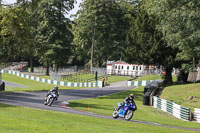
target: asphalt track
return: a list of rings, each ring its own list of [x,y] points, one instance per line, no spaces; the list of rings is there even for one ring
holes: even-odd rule
[[[113,119],[112,116],[105,116],[100,114],[96,114],[85,111],[82,111],[67,107],[65,101],[76,100],[80,99],[93,98],[97,97],[111,94],[116,93],[134,88],[132,87],[105,87],[103,88],[89,88],[85,89],[69,90],[60,90],[60,95],[58,101],[55,101],[51,107],[43,105],[43,100],[47,93],[47,91],[29,92],[4,92],[0,93],[0,103],[2,103],[10,105],[21,106],[35,108],[46,110],[50,110],[64,112],[76,114],[85,115],[89,116],[102,118],[107,119]],[[133,122],[145,124],[158,126],[172,128],[188,130],[196,131],[200,131],[200,129],[194,129],[178,127],[173,126],[163,125],[158,123],[144,122],[145,121],[130,120],[130,122]],[[119,120],[125,120],[123,119],[116,119]]]

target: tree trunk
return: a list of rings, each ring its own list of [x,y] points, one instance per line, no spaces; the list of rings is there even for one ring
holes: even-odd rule
[[[58,64],[54,63],[56,64],[53,64],[53,72],[58,73]]]
[[[55,72],[58,73],[58,64],[55,64]]]
[[[50,76],[49,75],[49,62],[47,60],[46,69],[46,75]]]
[[[33,63],[33,58],[31,54],[30,59],[30,68],[31,68],[30,72],[34,72]]]
[[[166,85],[170,85],[173,84],[172,77],[172,70],[174,70],[170,67],[166,67],[165,72],[166,70],[166,74],[162,76],[164,76],[164,80],[163,78],[164,81],[162,82]]]

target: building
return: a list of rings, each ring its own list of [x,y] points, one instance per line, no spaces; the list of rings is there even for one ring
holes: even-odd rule
[[[107,61],[106,69],[106,73],[110,75],[117,75],[132,76],[139,76],[143,75],[145,71],[148,68],[144,65],[132,64],[125,63],[127,62],[119,61],[115,61],[117,62],[111,61]]]

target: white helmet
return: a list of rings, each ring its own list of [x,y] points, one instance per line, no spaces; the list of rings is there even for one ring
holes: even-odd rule
[[[57,90],[58,90],[58,86],[53,87]]]
[[[134,94],[130,94],[130,96],[133,100],[134,98]]]

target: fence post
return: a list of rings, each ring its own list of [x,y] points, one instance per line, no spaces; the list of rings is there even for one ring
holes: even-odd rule
[[[191,109],[189,109],[190,111],[189,121],[192,121],[193,117],[193,113],[192,113]]]

